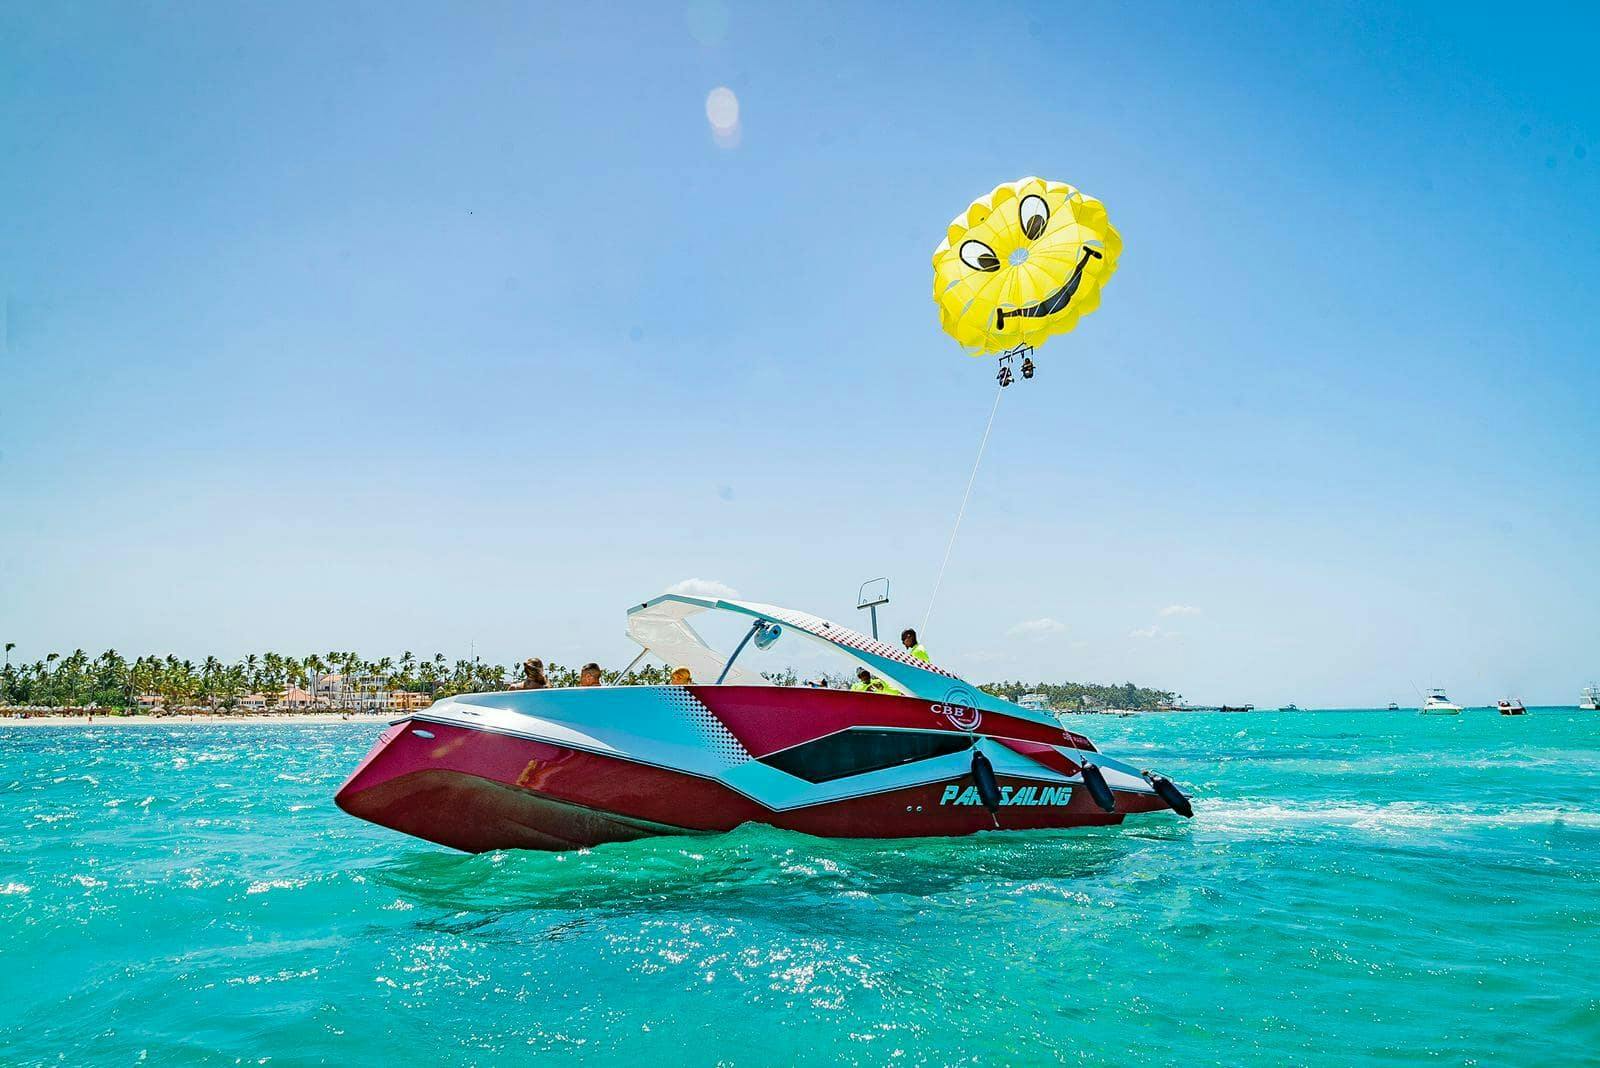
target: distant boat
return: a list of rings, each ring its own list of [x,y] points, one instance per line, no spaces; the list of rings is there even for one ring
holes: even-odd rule
[[[1293,703],[1289,703],[1279,708],[1279,711],[1300,711],[1299,707]]]
[[[1579,710],[1600,711],[1600,685],[1591,684],[1582,691],[1579,704]]]
[[[1229,706],[1224,704],[1218,707],[1218,711],[1223,712],[1246,712],[1254,710],[1254,704],[1249,704],[1238,706]]]
[[[1387,710],[1392,711],[1397,711],[1399,708],[1398,703],[1390,701],[1387,706]]]
[[[1500,699],[1497,705],[1499,713],[1506,716],[1525,715],[1526,709],[1521,700],[1516,698]]]
[[[1423,705],[1418,711],[1422,714],[1434,714],[1457,715],[1462,711],[1461,707],[1451,702],[1443,689],[1435,688],[1429,690]]]

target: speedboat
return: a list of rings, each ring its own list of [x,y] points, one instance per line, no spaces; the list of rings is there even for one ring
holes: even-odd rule
[[[1169,779],[1100,753],[1088,738],[1064,728],[1047,709],[1030,709],[995,696],[903,650],[814,615],[751,602],[668,593],[629,609],[626,634],[647,654],[713,683],[630,685],[475,693],[448,697],[390,724],[336,795],[336,803],[352,816],[469,853],[509,848],[564,850],[650,836],[717,833],[751,821],[820,836],[887,838],[966,835],[974,832],[1117,825],[1130,815],[1171,810],[1190,817],[1192,804]],[[841,659],[851,672],[862,667],[892,693],[776,685],[782,660],[764,675],[759,665],[774,647]],[[709,644],[690,621],[732,621],[728,655]]]
[[[1388,703],[1387,708],[1388,711],[1396,711],[1400,708],[1397,703],[1392,701]]]
[[[1526,709],[1522,701],[1517,698],[1503,698],[1496,703],[1499,714],[1507,716],[1526,715]]]
[[[1592,684],[1581,691],[1579,710],[1595,711],[1600,710],[1600,686]]]
[[[1451,703],[1443,689],[1435,688],[1429,690],[1422,706],[1419,710],[1421,714],[1440,714],[1457,715],[1462,711],[1461,706]]]

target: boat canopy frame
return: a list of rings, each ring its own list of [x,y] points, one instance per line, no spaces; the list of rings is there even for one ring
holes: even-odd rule
[[[910,696],[941,703],[989,710],[1059,726],[1053,715],[1024,707],[983,692],[947,669],[913,658],[909,652],[818,616],[763,603],[681,594],[664,594],[628,609],[626,635],[646,652],[672,666],[687,666],[696,679],[715,679],[720,683],[739,685],[774,685],[758,672],[743,668],[735,661],[762,622],[777,624],[811,642],[831,649]],[[751,625],[731,657],[710,646],[688,620],[707,611],[725,612],[751,619]]]

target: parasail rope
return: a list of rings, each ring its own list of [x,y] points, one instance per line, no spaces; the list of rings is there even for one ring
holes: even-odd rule
[[[993,407],[977,453],[969,480],[948,541],[946,551],[934,585],[927,610],[925,614],[921,629],[926,630],[942,581],[973,487],[990,434],[1004,387],[998,387]]]

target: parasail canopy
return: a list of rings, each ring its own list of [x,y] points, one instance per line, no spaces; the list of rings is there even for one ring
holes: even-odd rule
[[[1098,306],[1101,288],[1115,271],[1122,244],[1120,236],[1110,224],[1103,203],[1064,183],[1029,177],[1001,185],[975,201],[951,222],[946,237],[933,254],[934,292],[943,328],[974,356],[1010,351],[1020,345],[1040,346],[1047,338],[1073,330],[1080,318]]]

